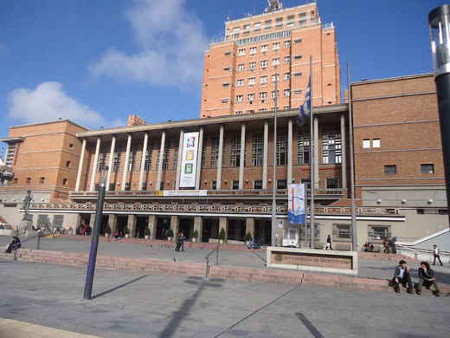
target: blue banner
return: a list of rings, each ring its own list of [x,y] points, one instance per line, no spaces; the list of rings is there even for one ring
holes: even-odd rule
[[[305,184],[289,184],[288,189],[288,222],[291,224],[305,224],[306,220],[305,195]]]

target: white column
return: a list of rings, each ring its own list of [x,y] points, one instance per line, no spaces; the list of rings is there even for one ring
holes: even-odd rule
[[[131,145],[132,138],[131,134],[128,134],[127,144],[125,157],[125,161],[123,170],[122,185],[121,190],[124,191],[125,191],[126,187],[128,170],[129,165],[129,161]]]
[[[220,127],[219,138],[218,161],[217,159],[217,171],[216,186],[217,190],[220,190],[221,188],[222,167],[223,149],[223,148],[224,128],[222,124]]]
[[[244,174],[245,154],[245,148],[246,142],[245,144],[246,136],[246,125],[243,123],[241,126],[241,142],[240,147],[241,145],[240,152],[240,159],[239,178],[239,190],[243,190],[244,181],[243,183],[244,178]]]
[[[144,135],[144,139],[142,151],[141,162],[140,172],[139,181],[139,185],[138,190],[141,191],[143,190],[144,174],[145,161],[148,143],[148,133],[145,133]]]
[[[287,184],[293,183],[292,182],[292,177],[293,157],[293,126],[292,119],[288,119],[288,146],[287,167]]]
[[[108,191],[110,186],[110,179],[112,170],[114,154],[115,152],[116,136],[114,136],[112,137],[110,154],[108,166],[107,180],[106,183],[106,191]]]
[[[341,185],[343,189],[347,189],[347,175],[346,177],[347,172],[346,153],[346,134],[345,121],[345,117],[343,113],[341,116],[341,140],[342,162],[341,166],[342,176],[342,185]]]
[[[264,139],[263,158],[263,170],[262,185],[262,189],[265,190],[267,189],[267,178],[268,170],[267,166],[268,162],[268,123],[266,120],[264,123]]]
[[[314,185],[315,189],[319,189],[319,127],[318,118],[314,116],[314,168],[314,173],[315,171],[314,178]]]
[[[75,191],[79,191],[81,180],[81,176],[83,169],[85,153],[86,145],[86,139],[83,139],[81,153],[79,161],[79,163],[77,175],[75,189]]]
[[[165,131],[162,131],[160,148],[158,165],[157,180],[155,189],[156,191],[160,190],[161,181],[162,177],[162,171],[163,163],[165,148],[165,138],[166,134]]]
[[[94,191],[95,189],[95,179],[99,156],[100,148],[101,141],[99,136],[97,139],[96,145],[96,149],[95,153],[93,166],[92,169],[91,174],[90,191]]]
[[[200,127],[199,134],[198,146],[197,165],[196,180],[196,184],[195,188],[196,190],[200,190],[201,186],[201,167],[202,163],[203,145],[203,134],[204,132],[203,127]],[[199,233],[199,236],[201,236],[201,233]]]
[[[181,169],[182,160],[183,152],[184,130],[180,130],[179,144],[178,149],[178,154],[176,172],[176,183],[175,190],[179,190],[180,183]]]

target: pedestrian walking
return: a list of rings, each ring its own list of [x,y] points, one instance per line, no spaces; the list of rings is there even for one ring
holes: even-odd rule
[[[326,242],[327,242],[326,245],[326,250],[333,250],[332,247],[332,240],[330,235],[328,234]]]
[[[443,265],[442,262],[440,258],[440,251],[436,243],[435,245],[434,243],[433,248],[433,257],[434,255],[433,265],[436,265],[436,259],[438,260],[441,266]]]

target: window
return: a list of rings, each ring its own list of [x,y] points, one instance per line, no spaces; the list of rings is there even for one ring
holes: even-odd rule
[[[31,178],[29,177],[26,178],[26,183],[29,184],[31,184]]]
[[[293,74],[295,75],[293,76],[297,77],[302,76],[302,73],[300,72],[298,72]]]
[[[276,58],[272,59],[272,65],[275,66],[279,65],[280,63],[280,62],[279,58]]]
[[[74,148],[74,144],[73,143],[69,143],[69,149],[73,149]]]
[[[421,174],[434,174],[434,164],[420,164]]]
[[[295,55],[294,58],[296,60],[298,60],[302,58],[302,55]]]
[[[211,140],[211,147],[210,162],[210,166],[213,167],[217,167],[218,154],[218,150],[219,142],[217,138],[215,138]]]
[[[294,90],[294,94],[299,95],[297,94],[302,94],[302,90]]]
[[[130,153],[130,156],[128,166],[128,171],[133,171],[135,167],[137,157],[136,154],[137,151],[136,150],[132,150]]]
[[[113,170],[114,172],[118,172],[120,165],[120,158],[121,154],[117,152],[114,154],[113,163]]]
[[[268,46],[266,43],[265,45],[261,45],[261,52],[267,52],[268,50]]]
[[[291,45],[291,41],[290,40],[286,40],[285,42],[284,40],[284,46],[285,48],[289,48]]]
[[[250,62],[249,65],[249,69],[251,70],[255,70],[256,68],[256,62]]]
[[[342,154],[341,137],[340,133],[336,132],[323,132],[322,151],[322,163],[328,164],[329,163],[342,163]]]
[[[66,178],[64,178],[62,182],[63,186],[67,186],[68,184],[68,179]]]
[[[258,190],[262,189],[262,180],[254,180],[253,185],[253,189],[258,189]]]
[[[231,55],[231,51],[227,51],[223,54],[226,56],[227,56]]]
[[[255,85],[256,81],[256,77],[252,77],[250,78],[249,79],[249,85],[251,86]]]
[[[224,67],[223,70],[225,71],[229,71],[232,69],[229,67]]]
[[[291,60],[290,56],[285,56],[284,59],[284,63],[289,64]]]
[[[276,144],[277,148],[277,165],[286,165],[287,159],[287,135],[283,133],[279,133],[277,136],[277,140]]]
[[[222,83],[222,85],[224,88],[229,87],[229,83],[227,81],[226,83]]]
[[[397,174],[397,166],[395,165],[385,165],[384,168],[384,174],[387,175],[393,175]]]
[[[245,80],[243,79],[238,79],[236,82],[236,87],[240,87],[245,85]]]
[[[350,225],[346,224],[333,224],[333,238],[337,240],[350,240],[351,238],[351,229]]]
[[[290,74],[291,73],[288,72],[284,73],[283,77],[285,81],[289,81],[290,79]]]
[[[266,20],[265,23],[265,27],[266,29],[270,28],[272,20]]]
[[[238,49],[238,56],[242,56],[246,55],[246,49],[244,48],[240,49]]]
[[[249,103],[252,103],[255,99],[255,94],[253,93],[249,94],[248,95],[248,99]]]
[[[264,69],[268,67],[268,60],[262,60],[261,63],[261,68]]]
[[[256,22],[254,25],[255,28],[261,27],[261,22]]]
[[[245,64],[238,64],[238,71],[242,71],[245,70]]]
[[[255,55],[257,51],[257,48],[255,47],[251,47],[249,51],[250,56],[251,55]]]
[[[372,241],[377,240],[382,240],[382,239],[390,237],[390,235],[389,226],[370,226],[369,224],[369,232],[368,236]]]
[[[285,180],[277,180],[277,189],[287,189],[287,181]]]
[[[71,161],[66,161],[66,165],[65,163],[66,168],[69,168],[71,164]]]
[[[295,44],[303,42],[302,41],[302,39],[295,39],[294,42]]]
[[[264,100],[267,99],[267,92],[260,92],[259,95],[260,100]]]
[[[148,172],[152,167],[152,156],[151,158],[152,149],[147,149],[145,154],[144,167],[144,171]]]
[[[246,30],[250,29],[250,24],[247,24],[243,26],[243,29]]]
[[[97,172],[99,172],[104,168],[106,161],[106,154],[104,153],[100,153],[99,156],[97,164]]]
[[[252,146],[252,166],[262,166],[263,162],[263,150],[264,146],[263,139],[263,135],[259,133],[253,135]]]
[[[229,98],[224,98],[220,101],[223,103],[228,103],[229,102]]]
[[[243,102],[243,95],[236,95],[236,102]]]
[[[240,115],[244,112],[242,111],[235,111],[236,116],[237,115]]]
[[[233,180],[232,183],[232,190],[238,190],[239,188],[239,181],[237,180]]]
[[[257,111],[262,112],[267,111],[267,109],[265,108],[261,108]]]
[[[279,91],[277,90],[278,91],[274,91],[270,92],[272,93],[272,98],[275,99],[277,97],[279,97]]]
[[[336,189],[340,188],[339,186],[339,182],[338,178],[327,178],[326,181],[326,188],[329,189]]]
[[[272,77],[272,82],[280,81],[279,80],[279,74],[273,74]]]
[[[169,169],[169,165],[170,149],[166,148],[164,151],[162,163],[162,168],[163,170],[167,170]]]
[[[267,76],[261,76],[260,79],[260,83],[263,84],[267,83]]]
[[[40,177],[39,183],[41,184],[45,184],[45,177]]]
[[[64,219],[64,215],[54,215],[53,218],[53,227],[56,228],[61,228],[63,225]]]
[[[364,139],[362,142],[362,146],[365,150],[366,149],[371,147],[371,143],[370,139]]]
[[[375,148],[380,148],[381,144],[381,142],[379,138],[376,138],[372,140],[372,147]]]
[[[283,93],[284,91],[284,97],[289,97],[290,95],[290,89],[284,89]]]
[[[279,50],[280,48],[280,43],[278,42],[276,42],[272,44],[272,49],[275,50]]]
[[[231,147],[230,162],[230,166],[233,167],[239,167],[240,165],[240,156],[241,144],[240,135],[236,135],[236,136],[232,141]]]
[[[214,179],[212,182],[211,180],[211,189],[213,190],[217,190],[217,183]]]
[[[300,135],[299,133],[297,143],[298,147],[297,154],[298,164],[306,164],[310,163],[310,140],[309,135]]]

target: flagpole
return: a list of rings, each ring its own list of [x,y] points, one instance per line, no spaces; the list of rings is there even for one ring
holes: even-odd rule
[[[271,225],[272,229],[271,238],[271,246],[277,246],[276,239],[276,182],[277,156],[277,113],[278,97],[277,93],[278,87],[278,73],[275,73],[275,80],[274,103],[274,118],[273,141],[273,166],[272,189],[272,202]]]
[[[357,221],[356,214],[355,191],[355,184],[354,161],[354,154],[353,131],[353,120],[352,97],[350,81],[350,67],[347,62],[347,72],[348,94],[349,116],[349,131],[350,153],[350,170],[351,192],[351,216],[352,238],[352,250],[357,252]]]
[[[315,158],[314,130],[314,125],[313,102],[313,87],[312,64],[312,56],[310,56],[310,95],[311,99],[310,116],[310,154],[311,152],[310,161],[310,222],[310,248],[315,249],[315,213],[314,209],[315,187],[315,165],[317,165],[314,160]]]

